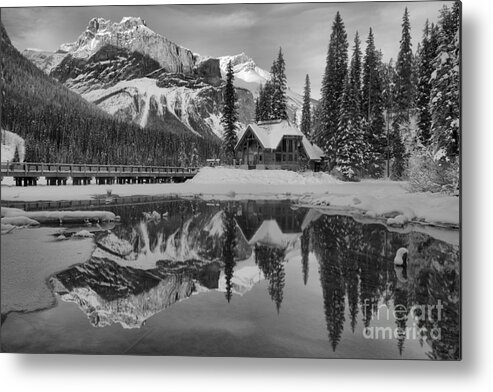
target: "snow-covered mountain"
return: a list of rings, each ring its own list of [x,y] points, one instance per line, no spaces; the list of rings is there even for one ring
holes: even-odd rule
[[[88,59],[102,48],[108,45],[125,49],[131,52],[138,52],[154,59],[168,72],[175,73],[191,74],[195,65],[194,55],[191,51],[172,42],[148,28],[144,20],[138,17],[124,17],[120,22],[114,23],[103,18],[94,18],[90,20],[86,29],[75,42],[62,44],[56,52],[59,56],[50,59],[51,65],[46,68],[50,73],[64,58],[63,54],[69,54],[73,57],[81,59]],[[23,54],[30,58],[48,57],[48,52],[27,51]]]
[[[271,76],[269,72],[257,66],[253,59],[248,56],[244,53],[239,53],[241,54],[230,56],[225,56],[219,57],[222,78],[225,78],[229,61],[232,63],[235,79],[235,86],[239,88],[246,88],[252,93],[254,97],[258,96],[260,85],[264,85],[269,80]],[[300,125],[302,111],[303,99],[302,95],[294,91],[288,86],[286,93],[288,111],[288,115],[291,120],[295,120]],[[312,101],[314,105],[317,103],[314,99]]]
[[[231,61],[235,77],[238,79],[248,83],[255,83],[257,86],[264,83],[270,79],[270,73],[258,67],[253,60],[244,53],[239,53],[241,54],[230,56],[225,56],[219,57],[220,67],[222,76],[225,77],[227,70],[228,63]]]
[[[176,133],[189,132],[205,137],[222,137],[222,127],[220,121],[226,64],[231,61],[234,67],[236,88],[239,101],[239,122],[244,126],[254,119],[254,98],[258,93],[259,86],[270,78],[270,73],[257,66],[253,59],[243,53],[237,55],[214,58],[199,55],[171,41],[150,29],[141,17],[124,17],[119,23],[101,18],[92,18],[86,29],[75,42],[63,44],[54,53],[37,50],[27,49],[22,53],[42,70],[106,111],[125,121],[132,121],[143,126],[164,128]],[[302,96],[287,88],[289,118],[301,118]]]
[[[64,44],[54,53],[32,50],[27,50],[22,53],[42,70],[106,111],[123,120],[132,121],[141,125],[167,129],[173,132],[189,132],[205,137],[222,137],[222,127],[219,121],[223,105],[222,91],[224,87],[218,59],[202,57],[156,33],[147,27],[144,19],[133,17],[125,17],[118,24],[102,18],[93,18],[86,29],[75,42]],[[254,118],[254,100],[250,90],[238,88],[240,115],[240,122],[247,124]]]

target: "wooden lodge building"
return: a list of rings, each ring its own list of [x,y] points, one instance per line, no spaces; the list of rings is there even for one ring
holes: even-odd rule
[[[235,147],[235,156],[236,162],[241,168],[256,169],[282,169],[297,170],[305,167],[317,172],[323,163],[324,159],[324,153],[319,147],[309,141],[298,128],[286,120],[274,120],[249,124],[242,134],[239,135],[239,139]]]

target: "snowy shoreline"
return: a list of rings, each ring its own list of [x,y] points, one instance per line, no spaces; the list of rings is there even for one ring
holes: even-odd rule
[[[408,223],[439,226],[455,229],[460,227],[459,197],[433,193],[411,193],[406,188],[407,183],[384,180],[367,180],[355,183],[341,182],[324,173],[297,173],[285,171],[252,171],[222,168],[203,168],[194,179],[179,184],[99,185],[73,186],[55,186],[19,187],[1,185],[1,201],[19,202],[40,201],[60,201],[89,200],[106,196],[109,189],[113,197],[142,196],[156,196],[199,197],[205,200],[283,200],[290,199],[296,204],[323,210],[339,209],[348,212],[353,211],[370,219],[377,219],[384,222],[389,226],[403,227]]]

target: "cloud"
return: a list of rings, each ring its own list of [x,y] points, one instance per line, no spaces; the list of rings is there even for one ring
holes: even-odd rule
[[[396,57],[399,49],[402,16],[405,7],[409,7],[413,42],[413,50],[417,47],[425,20],[437,21],[439,10],[447,2],[432,1],[428,2],[365,2],[339,3],[243,4],[211,4],[194,5],[65,7],[11,8],[2,10],[2,20],[15,46],[22,50],[27,47],[55,50],[62,43],[74,41],[86,27],[89,20],[98,16],[118,22],[124,16],[140,16],[145,19],[149,28],[175,42],[203,55],[216,56],[235,54],[245,52],[262,68],[269,69],[281,45],[286,59],[288,84],[298,91],[303,87],[305,74],[309,74],[312,81],[312,95],[318,96],[323,74],[332,25],[336,12],[340,10],[347,32],[349,45],[351,49],[355,31],[359,31],[364,52],[369,28],[373,27],[377,49],[382,49],[385,61]]]

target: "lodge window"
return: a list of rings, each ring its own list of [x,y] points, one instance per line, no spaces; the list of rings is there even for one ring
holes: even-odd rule
[[[288,141],[288,152],[293,152],[293,141],[294,140],[290,139]]]
[[[282,154],[282,161],[286,161],[286,155],[284,154]]]
[[[282,157],[281,159],[282,154],[280,153],[276,153],[276,160],[277,162],[281,162],[281,161]]]

